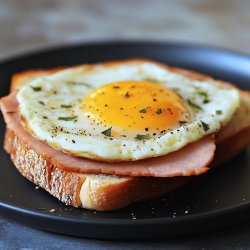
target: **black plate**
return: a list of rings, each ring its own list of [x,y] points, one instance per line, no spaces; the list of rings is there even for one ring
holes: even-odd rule
[[[249,147],[236,158],[214,170],[210,170],[207,174],[196,178],[193,182],[163,198],[153,200],[136,204],[121,210],[112,212],[95,212],[67,207],[41,189],[36,190],[34,185],[22,177],[15,168],[7,155],[1,147],[0,155],[1,159],[0,174],[0,204],[1,212],[14,219],[32,227],[59,233],[87,237],[117,239],[138,239],[161,238],[186,234],[197,233],[215,229],[219,227],[238,222],[248,218],[250,214],[250,151]],[[160,61],[171,65],[183,67],[203,72],[218,78],[234,82],[241,88],[250,89],[250,57],[237,53],[219,49],[173,43],[137,42],[124,42],[120,43],[107,43],[87,45],[80,45],[60,48],[43,51],[16,58],[0,63],[0,70],[1,96],[8,94],[10,78],[13,73],[26,69],[55,67],[65,65],[70,65],[133,57],[144,57]],[[4,123],[1,118],[0,140],[3,141],[4,129]],[[53,207],[58,211],[54,215],[49,212]],[[37,210],[42,207],[46,210]]]

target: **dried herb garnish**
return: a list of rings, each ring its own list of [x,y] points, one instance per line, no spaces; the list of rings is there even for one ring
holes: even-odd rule
[[[43,119],[48,119],[48,117],[47,116],[43,116]]]
[[[203,102],[205,104],[209,103],[210,101],[210,99],[204,99]]]
[[[150,139],[150,136],[148,135],[137,134],[135,138],[137,140],[145,140]]]
[[[85,86],[89,88],[91,88],[93,87],[89,84],[82,82],[68,81],[66,81],[67,84],[76,85],[81,85]]]
[[[203,91],[199,91],[201,90],[197,91],[197,95],[198,94],[204,98],[203,101],[204,105],[205,104],[210,102],[210,100],[207,93]]]
[[[222,113],[222,110],[216,110],[216,114],[219,115],[223,114]]]
[[[197,91],[197,95],[198,93],[199,95],[204,97],[207,98],[208,98],[208,94],[206,92],[202,91],[198,90],[200,91]]]
[[[187,101],[190,106],[199,110],[203,110],[202,109],[200,106],[188,99]]]
[[[61,104],[63,105],[59,105],[63,108],[71,108],[73,106],[71,105],[67,105]]]
[[[103,134],[106,136],[111,137],[111,134],[112,130],[111,132],[112,128],[111,126],[110,128],[101,132]]]
[[[147,111],[147,109],[145,108],[143,109],[142,109],[138,112],[142,113],[146,113]]]
[[[39,104],[44,105],[46,104],[42,101],[38,101]]]
[[[113,88],[117,89],[121,87],[119,86],[113,86]]]
[[[156,114],[161,114],[162,113],[162,109],[161,108],[157,108],[159,109],[156,111]]]
[[[125,97],[130,97],[130,96],[129,92],[126,92],[125,95]]]
[[[201,120],[201,124],[205,132],[208,130],[209,130],[209,125]]]
[[[40,87],[36,87],[32,86],[30,87],[34,90],[33,91],[37,92],[42,90],[42,88]]]
[[[71,117],[59,117],[58,120],[69,121],[75,120],[77,117],[78,116],[73,116]]]
[[[10,111],[6,112],[6,114],[12,114],[17,112],[15,111]]]

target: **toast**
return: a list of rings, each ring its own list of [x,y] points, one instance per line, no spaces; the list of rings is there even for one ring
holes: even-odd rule
[[[76,207],[80,207],[102,211],[106,211],[121,208],[134,202],[160,196],[177,188],[192,179],[192,177],[170,177],[166,178],[146,177],[132,177],[112,175],[96,174],[81,174],[74,172],[70,172],[63,170],[58,166],[52,165],[48,158],[40,155],[29,145],[25,143],[8,127],[5,136],[5,147],[16,167],[22,175],[54,196],[66,204]],[[217,165],[227,160],[241,151],[250,141],[250,96],[249,92],[240,90],[240,106],[229,124],[222,130],[216,134],[216,144],[217,148],[213,165]],[[57,68],[50,70],[32,70],[19,73],[14,75],[11,82],[11,91],[15,91],[34,78],[54,73],[62,68]],[[194,72],[176,68],[172,68],[163,64],[155,63],[163,67],[167,67],[167,69],[186,76],[190,78],[209,82],[225,86],[229,88],[236,88],[231,84],[222,81],[216,81],[211,77]],[[135,59],[106,63],[110,65],[122,63],[140,63],[148,61],[143,59]]]

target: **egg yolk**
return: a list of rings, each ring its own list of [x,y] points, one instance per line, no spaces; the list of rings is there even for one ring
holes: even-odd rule
[[[173,91],[157,83],[142,81],[123,81],[121,82],[116,82],[104,85],[96,89],[88,95],[86,97],[82,102],[82,110],[85,116],[90,119],[95,123],[119,128],[125,130],[147,131],[164,130],[173,128],[177,126],[186,119],[188,113],[181,98]]]

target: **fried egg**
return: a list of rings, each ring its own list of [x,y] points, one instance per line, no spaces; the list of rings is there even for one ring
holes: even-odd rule
[[[117,161],[136,160],[163,155],[176,151],[188,144],[200,139],[206,135],[216,133],[224,125],[228,123],[239,105],[239,94],[237,90],[220,86],[207,81],[199,81],[187,77],[150,62],[129,62],[131,63],[106,64],[94,66],[81,66],[63,70],[51,75],[37,78],[33,80],[19,90],[17,97],[19,104],[19,111],[24,128],[38,139],[48,143],[51,147],[72,155],[107,161]]]

